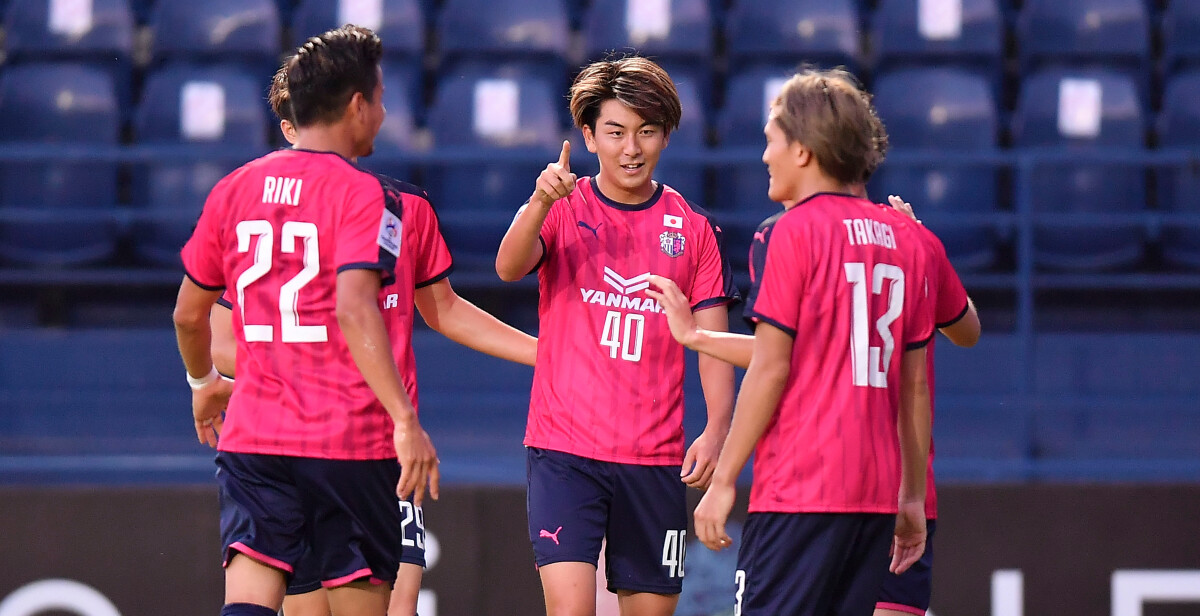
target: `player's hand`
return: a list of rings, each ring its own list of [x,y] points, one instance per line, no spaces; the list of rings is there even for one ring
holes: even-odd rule
[[[916,218],[915,213],[911,205],[900,197],[895,195],[889,195],[888,200],[891,206],[898,211],[908,216],[920,224],[922,222]]]
[[[566,197],[574,191],[576,186],[577,176],[570,171],[570,141],[564,141],[558,162],[549,164],[538,176],[535,190],[530,200],[531,204],[539,204],[543,207],[548,207],[556,201]]]
[[[233,389],[233,382],[221,376],[207,385],[192,392],[192,400],[194,423],[198,441],[211,447],[215,448],[218,442],[218,438],[223,426],[223,413],[226,408]]]
[[[687,297],[683,294],[674,281],[657,275],[652,275],[648,278],[652,288],[645,290],[646,295],[656,301],[661,305],[668,320],[668,324],[671,332],[676,341],[685,346],[690,348],[698,332],[698,328]]]
[[[723,446],[727,431],[716,430],[712,426],[708,426],[693,442],[686,452],[681,471],[681,479],[686,485],[703,491],[708,489],[715,471],[720,450]]]
[[[439,496],[439,461],[431,440],[414,416],[409,422],[399,422],[395,425],[393,437],[398,460],[401,466],[401,475],[397,487],[397,496],[401,499],[406,499],[412,493],[414,506],[421,507],[427,484],[431,498],[436,501]]]
[[[890,571],[895,574],[903,573],[922,556],[925,550],[927,534],[924,502],[900,503],[894,534],[894,540],[891,550],[891,560]]]
[[[697,537],[707,548],[717,551],[730,547],[732,542],[725,529],[727,519],[731,511],[736,495],[736,487],[731,484],[713,484],[708,488],[694,512],[694,526]]]

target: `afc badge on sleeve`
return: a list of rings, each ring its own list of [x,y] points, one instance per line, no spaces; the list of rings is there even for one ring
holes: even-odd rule
[[[380,229],[378,240],[378,245],[383,249],[395,257],[399,257],[401,237],[401,220],[395,214],[385,209],[381,220]]]
[[[685,238],[682,233],[673,231],[667,231],[660,234],[660,247],[663,253],[671,257],[677,257],[683,254],[685,246]]]

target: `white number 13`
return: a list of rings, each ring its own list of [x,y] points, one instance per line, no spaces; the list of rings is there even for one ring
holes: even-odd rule
[[[887,372],[895,346],[895,341],[890,329],[891,325],[900,315],[903,307],[905,288],[904,271],[897,266],[881,263],[875,264],[872,274],[872,294],[882,295],[885,280],[890,280],[887,311],[875,321],[875,327],[883,342],[883,348],[869,345],[868,325],[870,321],[868,305],[866,270],[863,262],[844,263],[847,280],[852,285],[853,305],[851,338],[850,342],[853,385],[887,388]]]
[[[307,222],[287,221],[282,226],[280,252],[285,253],[295,253],[297,238],[303,241],[303,269],[280,287],[279,308],[281,320],[281,341],[288,343],[326,342],[328,337],[325,325],[299,325],[297,306],[300,290],[317,276],[320,266],[318,236],[318,230],[315,224]],[[239,222],[236,227],[239,253],[249,252],[252,237],[258,237],[253,264],[239,276],[236,285],[238,304],[242,311],[243,331],[247,342],[271,342],[274,337],[273,325],[253,325],[245,323],[244,289],[270,272],[273,262],[274,230],[270,222],[265,220],[248,220]]]

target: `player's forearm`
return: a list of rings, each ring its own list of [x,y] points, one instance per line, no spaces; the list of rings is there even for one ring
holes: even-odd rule
[[[734,402],[735,388],[733,366],[721,359],[702,354],[698,358],[698,369],[708,414],[707,430],[717,430],[722,434],[727,433],[730,425]],[[723,306],[710,308],[694,313],[699,330],[713,334],[728,333],[728,310]]]
[[[902,384],[897,424],[901,458],[901,483],[898,502],[924,502],[926,491],[926,479],[932,420],[926,366],[925,349],[905,352],[902,362]]]
[[[766,428],[777,407],[787,380],[788,370],[787,365],[779,366],[756,364],[752,361],[739,391],[730,429],[720,454],[713,478],[713,485],[734,485],[737,479]]]
[[[541,246],[538,240],[542,225],[549,212],[550,204],[532,201],[520,211],[502,240],[498,250],[495,265],[497,273],[503,281],[510,282],[518,280],[530,272],[541,257]]]
[[[456,296],[452,304],[446,312],[439,315],[439,326],[437,330],[451,340],[474,350],[506,360],[532,366],[536,360],[537,346],[537,339],[501,321],[468,301]]]
[[[704,356],[711,357],[744,369],[748,367],[753,354],[754,336],[729,332],[698,329],[689,341],[688,347]]]

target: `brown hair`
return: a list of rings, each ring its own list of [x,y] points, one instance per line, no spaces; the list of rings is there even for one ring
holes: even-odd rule
[[[352,25],[346,25],[307,40],[285,64],[287,89],[292,115],[289,119],[298,127],[336,122],[342,115],[353,95],[360,92],[370,102],[378,83],[378,68],[382,52],[382,45],[378,36],[369,29]]]
[[[287,65],[280,68],[275,74],[272,81],[268,95],[268,100],[273,112],[281,120],[286,120],[294,124],[292,117],[290,94],[288,87],[287,74]]]
[[[857,78],[842,68],[825,70],[805,67],[787,81],[772,105],[772,117],[790,142],[800,142],[811,151],[824,173],[845,184],[864,182],[882,162],[886,154],[888,143],[886,131],[871,102],[871,95],[859,87]]]
[[[680,100],[674,84],[667,72],[651,60],[638,56],[627,56],[619,58],[597,61],[587,66],[579,73],[570,89],[570,111],[576,126],[581,129],[585,126],[594,131],[601,105],[607,100],[616,99],[634,111],[650,124],[660,125],[667,135],[678,127],[682,113]]]

